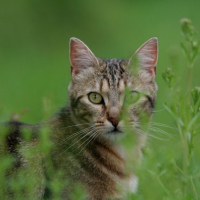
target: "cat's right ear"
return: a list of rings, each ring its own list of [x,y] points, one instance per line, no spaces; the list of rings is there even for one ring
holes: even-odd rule
[[[71,72],[72,76],[74,76],[76,75],[80,72],[88,67],[93,67],[98,65],[99,64],[97,59],[90,49],[80,40],[76,38],[72,37],[70,40],[70,56],[71,68]]]

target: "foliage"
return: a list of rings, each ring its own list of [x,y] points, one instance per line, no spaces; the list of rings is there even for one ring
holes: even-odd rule
[[[199,190],[200,183],[199,178],[199,172],[200,170],[199,161],[197,157],[199,155],[195,151],[196,147],[195,140],[200,131],[200,88],[197,86],[191,89],[192,81],[192,71],[194,66],[195,60],[197,57],[199,49],[199,44],[196,39],[196,31],[194,27],[189,19],[183,18],[181,22],[182,31],[184,36],[184,42],[181,43],[182,50],[183,50],[186,56],[188,72],[187,89],[182,87],[180,83],[176,82],[177,75],[175,75],[171,68],[167,68],[163,74],[163,78],[169,88],[169,98],[164,105],[164,107],[173,119],[175,126],[176,130],[174,134],[178,134],[179,138],[177,142],[178,147],[177,150],[181,152],[178,158],[172,158],[170,164],[171,170],[170,174],[167,167],[162,166],[159,174],[151,172],[156,178],[165,192],[165,197],[162,199],[199,199],[200,195]],[[170,186],[164,183],[166,176],[171,176]]]
[[[0,34],[1,70],[0,76],[1,82],[0,88],[1,92],[0,103],[0,118],[1,122],[7,121],[13,113],[17,113],[25,108],[30,107],[29,113],[22,116],[22,120],[31,123],[36,123],[47,118],[57,111],[57,107],[66,104],[66,90],[69,79],[69,72],[67,60],[67,40],[72,36],[81,37],[95,52],[99,50],[97,56],[107,57],[118,56],[125,57],[133,52],[144,40],[157,35],[160,42],[159,46],[160,50],[157,79],[159,87],[158,104],[155,113],[155,123],[153,120],[147,146],[144,150],[144,158],[141,165],[135,170],[140,179],[138,194],[128,196],[128,200],[158,199],[169,200],[196,199],[200,198],[200,169],[199,156],[200,152],[199,143],[199,121],[200,91],[199,86],[193,87],[193,83],[199,78],[198,61],[199,43],[196,39],[198,32],[189,20],[185,18],[181,21],[184,40],[181,44],[181,48],[185,55],[185,62],[178,62],[180,58],[178,53],[180,48],[173,52],[176,62],[162,74],[168,88],[166,91],[159,76],[159,71],[163,71],[161,66],[168,66],[166,50],[179,39],[177,20],[181,16],[187,15],[193,17],[195,24],[199,26],[198,16],[199,0],[190,4],[186,1],[166,3],[162,8],[162,3],[156,3],[145,1],[140,3],[128,1],[121,2],[116,0],[114,4],[107,1],[101,1],[97,7],[95,2],[87,0],[74,3],[69,1],[60,1],[56,2],[45,1],[40,3],[33,1],[23,1],[19,3],[6,1],[1,3],[1,24],[2,30]],[[8,185],[13,188],[19,195],[17,199],[25,199],[20,193],[21,186],[31,190],[33,182],[28,183],[24,181],[23,174],[19,177],[4,178],[5,171],[15,162],[11,156],[2,156],[6,131],[0,126],[0,186],[0,199],[3,199],[3,193]],[[61,178],[63,172],[53,172],[49,171],[53,175],[51,184],[46,183],[54,192],[55,199],[60,199],[59,193],[62,186],[66,184]],[[44,134],[37,148],[47,154],[52,145],[48,142],[48,135]],[[47,114],[42,112],[42,108],[46,109],[45,105],[41,106],[40,98],[45,96],[52,100],[53,110]],[[77,199],[84,199],[78,187],[72,198]],[[159,104],[164,98],[166,102],[164,105],[165,111],[159,111]],[[128,148],[133,138],[128,138],[129,141],[124,141]],[[25,140],[29,141],[29,133],[24,135]],[[25,155],[30,156],[32,150]],[[184,74],[188,76],[185,82]],[[163,120],[165,124],[157,123]],[[187,82],[187,89],[183,86]],[[151,23],[146,19],[151,19]],[[56,98],[52,97],[52,92]]]

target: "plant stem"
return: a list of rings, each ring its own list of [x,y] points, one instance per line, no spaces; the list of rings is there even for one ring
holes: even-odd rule
[[[190,175],[190,179],[193,190],[194,194],[196,200],[198,200],[198,198],[197,194],[193,180],[191,176]]]
[[[157,179],[160,184],[164,190],[167,195],[171,198],[170,192],[169,191],[164,185],[160,179],[159,176],[156,176]]]
[[[190,104],[190,95],[189,94],[191,90],[192,75],[193,67],[193,63],[190,63],[188,69],[188,78],[187,82],[188,88],[187,87],[188,95],[188,104]]]
[[[180,136],[182,143],[182,148],[184,152],[183,157],[184,158],[183,161],[183,171],[185,175],[187,175],[188,163],[188,147],[187,142],[184,136],[184,134],[181,127],[179,123],[177,121],[177,125],[180,135]]]

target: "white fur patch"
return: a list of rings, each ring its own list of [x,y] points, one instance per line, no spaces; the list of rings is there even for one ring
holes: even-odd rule
[[[119,82],[119,88],[118,88],[120,92],[123,92],[125,88],[124,80],[121,79]]]
[[[110,89],[108,83],[108,82],[105,78],[102,83],[102,92],[104,93],[108,93]]]
[[[128,186],[128,192],[132,193],[136,193],[138,186],[138,178],[134,175],[133,175],[129,178],[127,188]]]

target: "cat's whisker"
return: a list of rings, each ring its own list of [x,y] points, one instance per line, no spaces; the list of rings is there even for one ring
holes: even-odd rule
[[[130,126],[130,130],[132,128],[138,128],[139,129],[141,127],[135,124],[129,124],[131,125],[125,125],[127,126],[125,127],[129,129]]]
[[[101,133],[102,132],[94,131],[96,132],[91,139],[85,146],[85,147],[90,143],[94,141]]]
[[[90,140],[90,139],[93,135],[93,130],[89,132],[89,137],[84,141],[76,148],[75,147],[74,152],[77,148],[78,149],[85,143],[89,140]],[[91,134],[90,135],[90,133],[91,133]],[[84,147],[83,146],[83,148],[84,148]]]
[[[90,141],[96,133],[96,132],[97,131],[93,130],[91,131],[85,136],[89,135],[89,137],[78,146],[74,149],[73,148],[73,152],[74,152],[82,146],[83,146],[82,149],[83,150],[86,146],[88,144],[89,144]],[[84,146],[83,145],[87,142],[87,144]],[[76,153],[78,153],[78,154],[82,151],[80,151]],[[96,131],[94,132],[92,131]]]
[[[70,139],[78,135],[83,134],[91,130],[94,126],[93,125],[89,127],[74,133],[65,139],[61,142],[59,144],[61,145],[66,142]]]
[[[87,144],[84,145],[79,153],[81,153],[84,149],[84,147],[85,149],[87,145],[91,142],[93,141],[91,140],[95,140],[95,138],[101,133],[96,131],[88,138],[88,139],[81,144],[78,148],[80,148],[80,146],[81,146],[85,143]],[[86,142],[87,142],[88,143],[86,143]]]
[[[86,134],[93,129],[91,128],[86,129],[88,130],[83,130],[78,132],[74,134],[69,137],[66,138],[63,144],[70,140],[70,138],[73,142],[76,141],[76,138],[82,135],[84,136]]]
[[[72,144],[66,149],[63,153],[70,149],[71,148],[77,143],[81,140],[89,135],[93,130],[92,128],[92,130],[88,132],[88,133],[84,135]]]
[[[71,135],[67,137],[62,141],[58,144],[61,145],[66,142],[70,139],[80,134],[87,132],[91,127],[84,129],[74,133]]]
[[[149,129],[155,132],[161,133],[170,137],[172,137],[172,134],[169,133],[159,128],[154,126],[150,126]]]
[[[176,130],[176,128],[168,125],[166,124],[159,123],[153,122],[149,123],[155,126],[165,127],[168,128]]]
[[[128,125],[134,128],[138,128],[138,130],[141,126],[142,125],[138,122],[130,122],[132,123]]]
[[[164,139],[156,136],[149,133],[145,133],[147,137],[155,138],[156,139],[164,141],[169,139]],[[139,131],[143,134],[144,134],[140,129]]]
[[[133,129],[135,132],[140,134],[143,135],[143,134],[147,135],[147,133],[146,133],[141,130],[137,128],[133,127]]]
[[[156,139],[164,141],[168,140],[169,139],[164,139],[156,136],[149,133],[148,132],[147,137],[149,136]]]
[[[141,134],[145,134],[148,138],[149,137],[160,140],[164,141],[169,139],[164,139],[156,136],[149,133],[144,133],[140,130],[138,129],[134,129],[137,133]]]
[[[145,133],[140,130],[136,128],[133,129],[135,133],[142,135],[144,135],[145,134],[148,138],[148,133]],[[148,139],[153,142],[155,142],[150,138]]]
[[[159,109],[161,110],[156,110],[152,112],[155,113],[156,113],[164,111],[166,109]]]
[[[165,124],[153,122],[150,122],[149,126],[150,128],[153,127],[154,128],[162,131],[165,132],[166,135],[172,135],[163,130],[157,127],[161,127],[170,128],[176,130],[176,128],[169,126]],[[138,127],[142,124],[139,122],[131,122],[131,125],[135,127],[135,126],[139,126]]]
[[[92,124],[90,123],[83,123],[81,124],[77,124],[65,127],[64,127],[60,129],[65,129],[76,126],[81,126],[89,124]]]
[[[154,127],[150,127],[149,129],[154,132],[159,133],[160,133],[169,137],[174,138],[174,136],[167,132],[161,129]]]
[[[102,133],[97,130],[96,132],[97,134],[93,137],[93,141]]]

